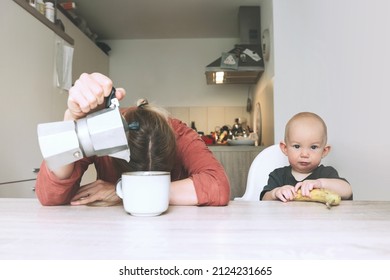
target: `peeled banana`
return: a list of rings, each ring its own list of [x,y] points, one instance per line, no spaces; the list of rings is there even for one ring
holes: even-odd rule
[[[338,194],[329,190],[322,188],[318,188],[320,189],[312,189],[310,192],[310,197],[308,196],[303,196],[302,197],[301,190],[299,189],[295,198],[294,197],[294,201],[307,201],[324,203],[327,207],[330,210],[331,206],[335,206],[340,204],[341,198]]]

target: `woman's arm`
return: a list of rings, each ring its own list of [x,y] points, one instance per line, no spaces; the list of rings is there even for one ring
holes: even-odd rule
[[[172,120],[172,126],[176,134],[177,154],[177,163],[173,171],[173,180],[171,194],[171,202],[175,204],[190,205],[207,205],[218,206],[227,205],[230,199],[230,187],[228,178],[222,165],[214,156],[197,133],[178,120]]]
[[[70,164],[54,170],[50,170],[44,161],[42,164],[37,178],[36,187],[36,191],[38,198],[43,205],[53,205],[68,204],[76,193],[80,185],[82,175],[92,161],[89,159],[84,159]],[[80,77],[69,91],[68,102],[67,101],[68,108],[64,115],[64,120],[76,120],[85,117],[88,113],[101,107],[104,102],[104,98],[108,96],[111,92],[112,86],[112,81],[107,77],[98,73],[88,74],[84,73]],[[125,91],[119,87],[116,91],[116,96],[120,101],[125,95]]]
[[[173,205],[197,205],[198,201],[196,193],[194,184],[192,180],[192,179],[187,178],[187,179],[178,180],[171,183],[170,192],[170,204]]]
[[[83,159],[73,164],[75,165],[72,174],[65,179],[61,179],[56,176],[47,166],[45,161],[42,162],[37,178],[35,190],[37,197],[42,205],[60,205],[69,204],[72,198],[76,193],[80,185],[81,180],[82,176],[87,169],[90,163],[91,163],[89,159]]]
[[[102,106],[106,97],[111,93],[112,87],[112,81],[107,77],[98,73],[89,74],[83,73],[72,88],[70,88],[67,104],[68,108],[65,112],[64,116],[64,120],[76,120],[84,117],[88,114]],[[59,179],[66,179],[70,177],[73,172],[74,167],[74,163],[72,163],[52,171]],[[116,96],[120,101],[125,95],[124,89],[118,88],[116,91]]]

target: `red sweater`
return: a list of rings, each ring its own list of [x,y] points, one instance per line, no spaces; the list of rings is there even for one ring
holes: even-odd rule
[[[228,204],[230,196],[230,189],[228,179],[223,167],[211,152],[200,137],[193,130],[177,119],[171,119],[171,124],[176,136],[176,163],[171,173],[171,180],[175,181],[187,178],[191,178],[194,183],[199,205],[207,205],[220,206]],[[80,185],[82,176],[90,164],[94,163],[96,170],[98,179],[115,184],[121,175],[116,172],[112,167],[111,158],[107,156],[99,157],[95,157],[85,158],[75,162],[74,170],[70,178],[64,180],[60,180],[46,167],[46,163],[43,161],[37,177],[36,188],[36,193],[39,200],[43,205],[56,205],[69,204],[72,198],[76,193]]]

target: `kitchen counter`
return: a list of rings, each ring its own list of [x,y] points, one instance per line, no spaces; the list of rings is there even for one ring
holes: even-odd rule
[[[266,147],[262,146],[257,146],[251,145],[253,146],[247,145],[232,145],[225,144],[221,145],[210,145],[208,146],[211,151],[216,152],[220,152],[224,151],[231,152],[237,152],[242,151],[240,152],[255,151],[260,151]]]
[[[248,173],[250,166],[254,159],[265,147],[263,146],[248,146],[242,145],[238,146],[222,145],[213,145],[208,147],[213,153],[215,157],[219,160],[224,167],[229,179],[231,187],[231,201],[236,197],[241,197],[245,192]]]
[[[152,260],[317,260],[390,260],[390,201],[342,201],[340,205],[327,209],[324,204],[311,202],[298,202],[260,201],[256,202],[238,201],[231,201],[229,205],[222,207],[170,206],[167,212],[158,217],[136,217],[128,215],[121,206],[105,207],[71,206],[43,206],[35,199],[4,199],[0,200],[0,259],[17,260],[86,260],[123,260],[127,259]]]

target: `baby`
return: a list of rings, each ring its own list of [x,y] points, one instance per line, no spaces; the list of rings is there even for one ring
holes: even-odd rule
[[[280,200],[284,202],[293,200],[300,188],[303,196],[310,196],[310,191],[315,188],[324,188],[332,191],[340,195],[343,200],[351,200],[353,195],[351,186],[346,179],[340,178],[337,171],[332,166],[325,166],[321,164],[321,160],[329,153],[331,148],[327,143],[327,128],[325,123],[322,118],[315,114],[310,112],[301,112],[292,117],[288,122],[285,129],[285,138],[280,144],[281,151],[288,157],[290,165],[280,168],[275,169],[269,176],[268,183],[263,189],[260,195],[260,200]]]

